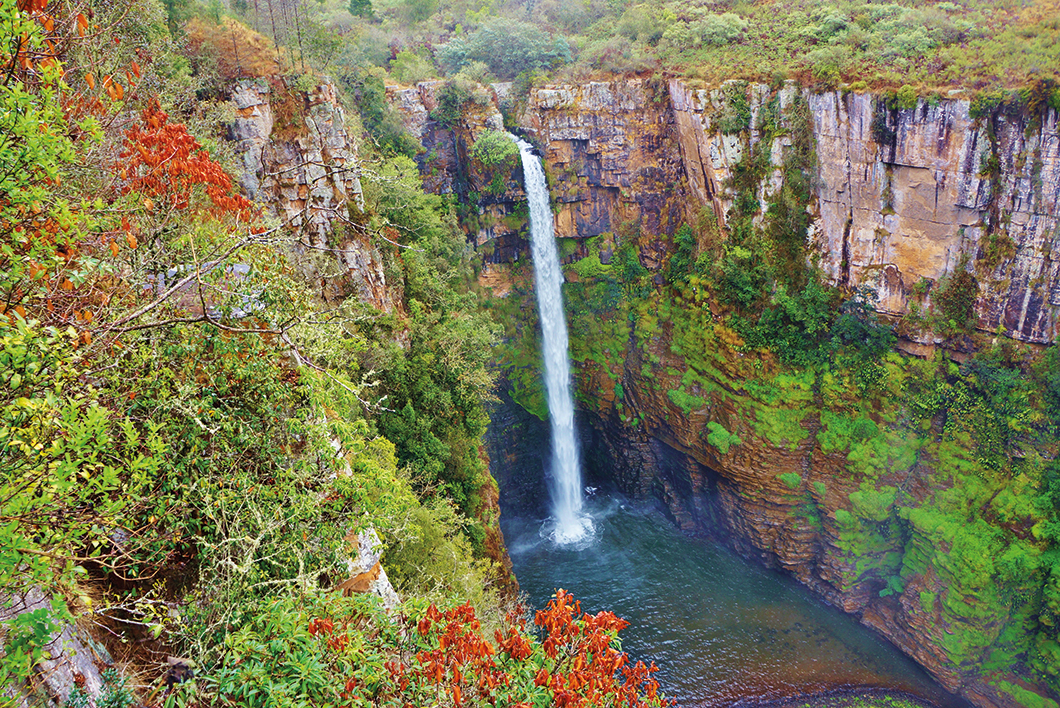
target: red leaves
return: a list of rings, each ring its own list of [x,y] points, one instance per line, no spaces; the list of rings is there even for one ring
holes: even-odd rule
[[[217,217],[231,215],[241,221],[249,221],[253,217],[254,207],[246,198],[234,193],[234,185],[222,168],[186,129],[184,125],[168,123],[168,114],[162,111],[157,101],[153,101],[142,113],[142,123],[126,131],[126,138],[119,162],[114,168],[127,180],[123,189],[124,193],[137,192],[145,196],[145,208],[152,210],[156,199],[161,207],[182,211],[193,207],[195,192],[200,189],[205,192],[212,206],[211,212]],[[120,84],[112,81],[107,85],[107,91],[121,92]],[[134,64],[134,72],[140,69]]]
[[[308,631],[311,635],[316,636],[323,634],[330,635],[334,632],[334,624],[331,620],[325,619],[315,618],[309,621]]]
[[[627,656],[616,648],[617,633],[628,624],[608,611],[592,615],[581,612],[580,604],[561,589],[543,611],[536,613],[535,623],[546,631],[540,644],[526,633],[523,612],[511,612],[505,625],[493,632],[494,643],[482,638],[480,623],[469,603],[443,611],[431,604],[422,618],[401,617],[398,631],[377,648],[387,658],[379,671],[368,670],[346,680],[340,696],[350,702],[368,697],[356,693],[372,685],[371,699],[379,705],[425,705],[432,704],[512,706],[518,708],[545,703],[566,708],[588,708],[600,705],[630,708],[656,708],[670,703],[658,695],[658,684],[652,677],[657,667],[638,662],[630,667]],[[332,651],[340,654],[356,644],[348,641],[348,622],[337,628],[330,620],[315,618],[310,623],[310,633],[321,636]],[[345,655],[342,665],[365,666],[362,659]]]

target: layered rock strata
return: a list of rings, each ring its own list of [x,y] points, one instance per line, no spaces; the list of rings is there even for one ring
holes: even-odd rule
[[[301,238],[294,245],[298,263],[319,286],[320,295],[327,300],[335,300],[350,294],[386,313],[393,312],[397,301],[385,276],[383,255],[351,216],[356,216],[363,204],[355,147],[347,132],[345,114],[333,84],[325,80],[307,93],[289,91],[278,81],[275,87],[264,79],[239,81],[233,88],[230,99],[237,114],[229,129],[229,139],[234,141],[244,164],[240,182],[250,197],[265,204]],[[282,117],[295,128],[278,136],[275,105],[294,115]],[[274,94],[278,89],[286,94],[281,101]]]

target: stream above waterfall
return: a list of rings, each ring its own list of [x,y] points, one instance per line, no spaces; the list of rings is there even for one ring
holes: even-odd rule
[[[501,518],[507,545],[520,586],[536,610],[543,607],[556,588],[563,587],[581,601],[584,612],[610,610],[631,623],[621,636],[623,649],[634,659],[657,662],[662,690],[684,706],[723,707],[742,700],[751,703],[825,691],[871,687],[903,691],[948,708],[965,705],[938,686],[921,668],[849,615],[823,604],[792,578],[749,562],[719,544],[683,535],[654,507],[637,505],[615,493],[601,493],[586,500],[586,511],[594,518],[594,536],[577,545],[557,545],[542,534],[541,515],[505,509]]]

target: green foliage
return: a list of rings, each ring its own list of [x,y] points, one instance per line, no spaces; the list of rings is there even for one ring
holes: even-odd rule
[[[751,112],[749,100],[747,95],[748,89],[747,81],[733,81],[726,84],[722,91],[724,99],[724,105],[722,113],[718,120],[718,127],[721,132],[732,134],[741,132],[750,128]]]
[[[727,453],[732,446],[741,444],[742,442],[738,436],[728,431],[720,424],[714,421],[710,421],[707,426],[709,431],[707,438],[708,443],[714,446],[723,455]]]
[[[908,84],[906,84],[899,88],[896,95],[897,105],[899,109],[912,109],[916,107],[918,98],[916,89]]]
[[[399,52],[390,65],[390,76],[400,82],[406,84],[415,84],[434,77],[435,73],[434,68],[429,61],[411,50],[404,50]]]
[[[497,18],[491,20],[466,37],[455,37],[437,51],[439,62],[451,73],[455,73],[472,61],[485,62],[493,74],[502,79],[512,79],[525,72],[553,68],[570,62],[572,58],[569,45],[562,35],[551,36],[537,26],[525,22]]]
[[[341,79],[344,86],[351,94],[361,117],[362,125],[379,147],[384,154],[395,154],[413,157],[423,149],[404,127],[399,117],[387,103],[383,78],[379,74],[369,71],[360,71],[342,75]]]
[[[513,168],[519,161],[519,150],[513,140],[503,131],[485,130],[476,140],[472,148],[471,157],[481,162],[489,168],[497,168],[502,167]]]
[[[667,391],[668,398],[683,411],[686,416],[695,411],[700,410],[706,405],[706,400],[702,397],[691,395],[681,388]]]
[[[373,16],[374,12],[371,0],[350,0],[348,7],[350,14],[356,17],[360,17],[369,18]]]
[[[797,473],[793,472],[789,472],[778,475],[777,478],[793,491],[798,489],[802,484],[802,477]]]
[[[423,194],[414,163],[403,158],[383,164],[373,179],[365,179],[365,193],[371,207],[396,228],[407,234],[411,247],[404,253],[405,293],[409,311],[408,348],[403,352],[394,344],[382,346],[389,363],[380,372],[389,395],[387,409],[379,417],[380,430],[397,445],[398,460],[415,468],[415,482],[423,488],[440,484],[465,513],[472,515],[479,505],[477,494],[488,474],[478,455],[477,442],[487,421],[482,402],[490,400],[493,378],[487,368],[498,330],[486,314],[477,311],[477,297],[466,289],[470,272],[469,247],[438,196]]]
[[[943,333],[951,335],[966,332],[973,328],[975,324],[974,306],[978,296],[979,284],[971,273],[959,266],[952,274],[942,277],[932,298],[933,310],[936,317],[936,328]]]
[[[588,616],[562,589],[534,619],[544,634],[541,638],[528,629],[520,607],[503,619],[485,617],[480,621],[471,605],[406,603],[400,616],[389,614],[370,597],[326,598],[310,595],[262,605],[233,626],[215,669],[203,681],[209,694],[233,704],[266,707],[278,702],[295,707],[344,704],[364,706],[405,701],[418,706],[451,700],[467,705],[554,705],[556,694],[581,698],[591,690],[591,701],[640,708],[664,704],[651,670],[639,661],[620,672],[628,657],[621,653],[617,634],[628,624],[606,611]],[[567,688],[581,680],[592,689]]]
[[[452,127],[458,124],[462,117],[464,104],[471,100],[471,92],[465,82],[452,80],[446,82],[437,95],[438,106],[430,113],[431,118],[447,127]]]

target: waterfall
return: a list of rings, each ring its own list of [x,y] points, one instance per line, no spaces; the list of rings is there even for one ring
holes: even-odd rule
[[[591,520],[582,512],[582,482],[578,447],[575,439],[567,331],[561,293],[563,279],[554,236],[552,212],[543,168],[531,145],[513,136],[520,150],[530,214],[531,247],[535,276],[535,288],[543,335],[544,372],[552,438],[551,479],[552,510],[555,523],[552,538],[559,543],[572,543],[584,537],[592,528]]]

